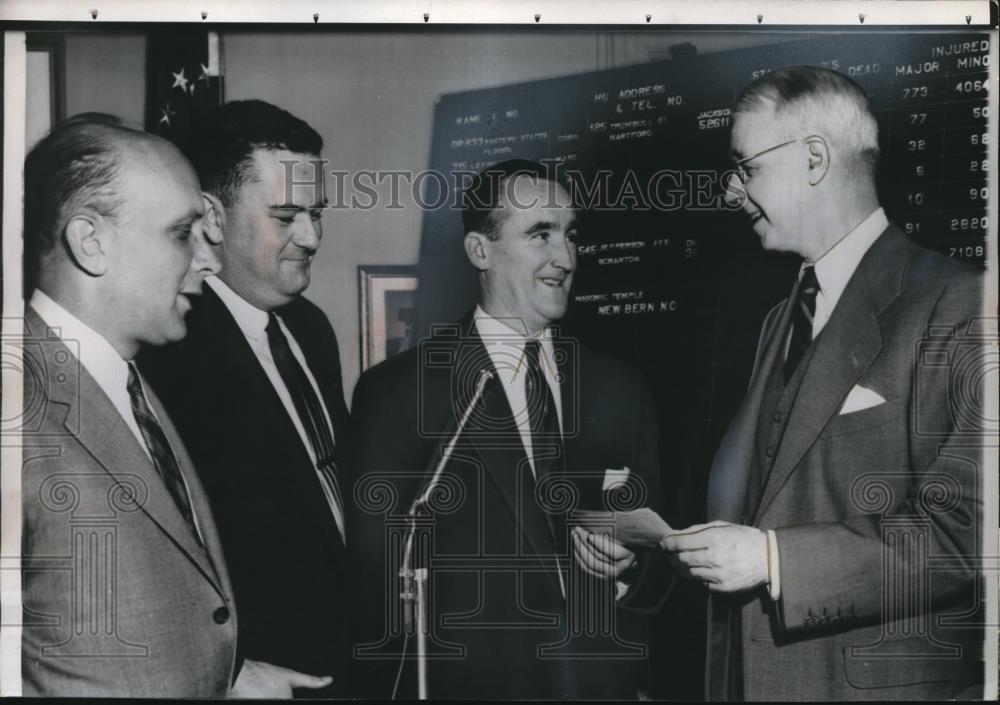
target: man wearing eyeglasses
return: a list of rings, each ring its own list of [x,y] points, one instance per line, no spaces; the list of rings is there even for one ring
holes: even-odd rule
[[[763,325],[750,386],[717,451],[709,479],[708,523],[670,534],[661,544],[682,575],[702,581],[711,594],[706,685],[709,699],[779,700],[932,699],[976,696],[982,675],[979,629],[967,626],[980,620],[973,557],[979,553],[979,437],[970,434],[962,419],[977,418],[978,382],[962,377],[963,359],[981,360],[982,349],[968,342],[969,324],[980,312],[981,282],[974,269],[915,245],[887,218],[877,199],[878,128],[864,91],[848,78],[827,69],[795,65],[771,72],[749,86],[736,103],[731,145],[736,167],[726,198],[745,212],[765,249],[797,253],[804,260],[789,297],[770,312]],[[971,364],[968,373],[975,378],[981,365]]]

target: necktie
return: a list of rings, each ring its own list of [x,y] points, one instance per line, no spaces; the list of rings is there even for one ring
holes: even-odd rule
[[[815,268],[810,265],[803,270],[796,302],[791,315],[792,327],[790,341],[784,369],[784,383],[788,383],[812,341],[812,328],[816,307],[816,300],[820,287],[815,272]]]
[[[320,400],[304,371],[292,353],[287,340],[274,313],[269,313],[266,331],[270,350],[276,367],[292,399],[295,408],[316,458],[316,467],[323,490],[342,535],[346,539],[344,521],[344,505],[337,476],[336,450],[330,427],[322,408]]]
[[[525,382],[526,400],[531,430],[532,451],[536,485],[548,474],[561,471],[563,462],[561,436],[555,402],[540,362],[540,344],[538,340],[528,340],[525,347],[526,369]],[[566,540],[563,516],[545,512],[545,516],[554,540],[557,559],[566,553]],[[562,586],[561,572],[559,578]]]
[[[157,472],[161,478],[180,512],[191,528],[196,538],[201,542],[201,538],[194,521],[186,485],[168,441],[148,403],[135,364],[128,362],[128,372],[127,389],[133,414]]]
[[[554,399],[540,363],[540,344],[538,340],[529,340],[525,345],[526,369],[525,383],[527,405],[531,430],[533,453],[533,461],[538,481],[547,473],[556,470],[561,461],[561,453],[559,458],[539,457],[539,452],[547,448],[549,455],[554,445],[561,444],[557,412]]]

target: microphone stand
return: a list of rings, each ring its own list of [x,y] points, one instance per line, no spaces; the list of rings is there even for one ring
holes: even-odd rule
[[[475,406],[482,397],[487,383],[496,376],[492,370],[483,370],[478,378],[474,396],[463,412],[455,432],[445,447],[433,473],[423,490],[413,501],[407,513],[410,524],[407,533],[399,576],[404,584],[399,596],[403,603],[407,639],[412,628],[415,612],[417,640],[418,699],[427,700],[427,658],[426,653],[427,631],[427,612],[426,587],[428,576],[428,567],[414,568],[412,564],[417,511],[426,504],[439,483],[444,470]],[[400,674],[405,664],[405,648],[400,666]]]

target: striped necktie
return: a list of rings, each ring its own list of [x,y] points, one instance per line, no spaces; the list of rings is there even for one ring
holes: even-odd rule
[[[816,307],[816,299],[820,289],[814,266],[804,267],[799,287],[797,299],[791,315],[792,327],[791,336],[784,369],[784,381],[787,385],[812,341],[812,330]]]
[[[346,528],[344,524],[344,504],[337,475],[337,455],[332,432],[319,398],[303,369],[294,356],[275,314],[269,312],[266,332],[271,353],[276,367],[288,391],[316,458],[316,468],[321,485],[342,537],[346,540]]]
[[[133,362],[128,362],[127,390],[133,414],[157,473],[162,479],[175,504],[200,543],[202,542],[193,515],[186,485],[177,463],[176,458],[161,427],[149,405],[137,370]]]
[[[555,444],[562,444],[554,398],[540,363],[540,344],[538,340],[528,340],[525,347],[525,356],[527,361],[525,378],[526,396],[533,449],[533,461],[538,481],[549,472],[560,469],[561,459],[538,457],[539,451],[547,445],[551,448]]]

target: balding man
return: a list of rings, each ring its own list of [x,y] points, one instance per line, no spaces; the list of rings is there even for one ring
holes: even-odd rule
[[[23,439],[23,690],[26,695],[220,697],[229,693],[234,668],[236,627],[232,593],[215,527],[202,487],[170,419],[132,362],[141,347],[181,339],[186,333],[184,318],[206,275],[219,271],[219,263],[201,229],[203,202],[196,173],[169,142],[128,127],[109,115],[82,115],[58,125],[27,157],[25,168],[25,242],[28,278],[34,287],[26,310]]]
[[[765,249],[795,252],[803,261],[789,298],[774,308],[764,322],[750,388],[720,445],[710,473],[708,523],[667,537],[662,544],[684,575],[703,581],[711,595],[707,685],[709,698],[763,700],[943,699],[975,694],[972,685],[982,674],[975,621],[975,573],[969,558],[979,551],[978,439],[963,434],[960,421],[973,417],[974,384],[959,379],[965,337],[980,309],[981,283],[972,268],[912,244],[880,208],[876,193],[877,125],[863,89],[841,74],[817,67],[795,66],[773,71],[749,86],[736,103],[731,143],[737,173],[730,183],[729,201],[745,210]]]

